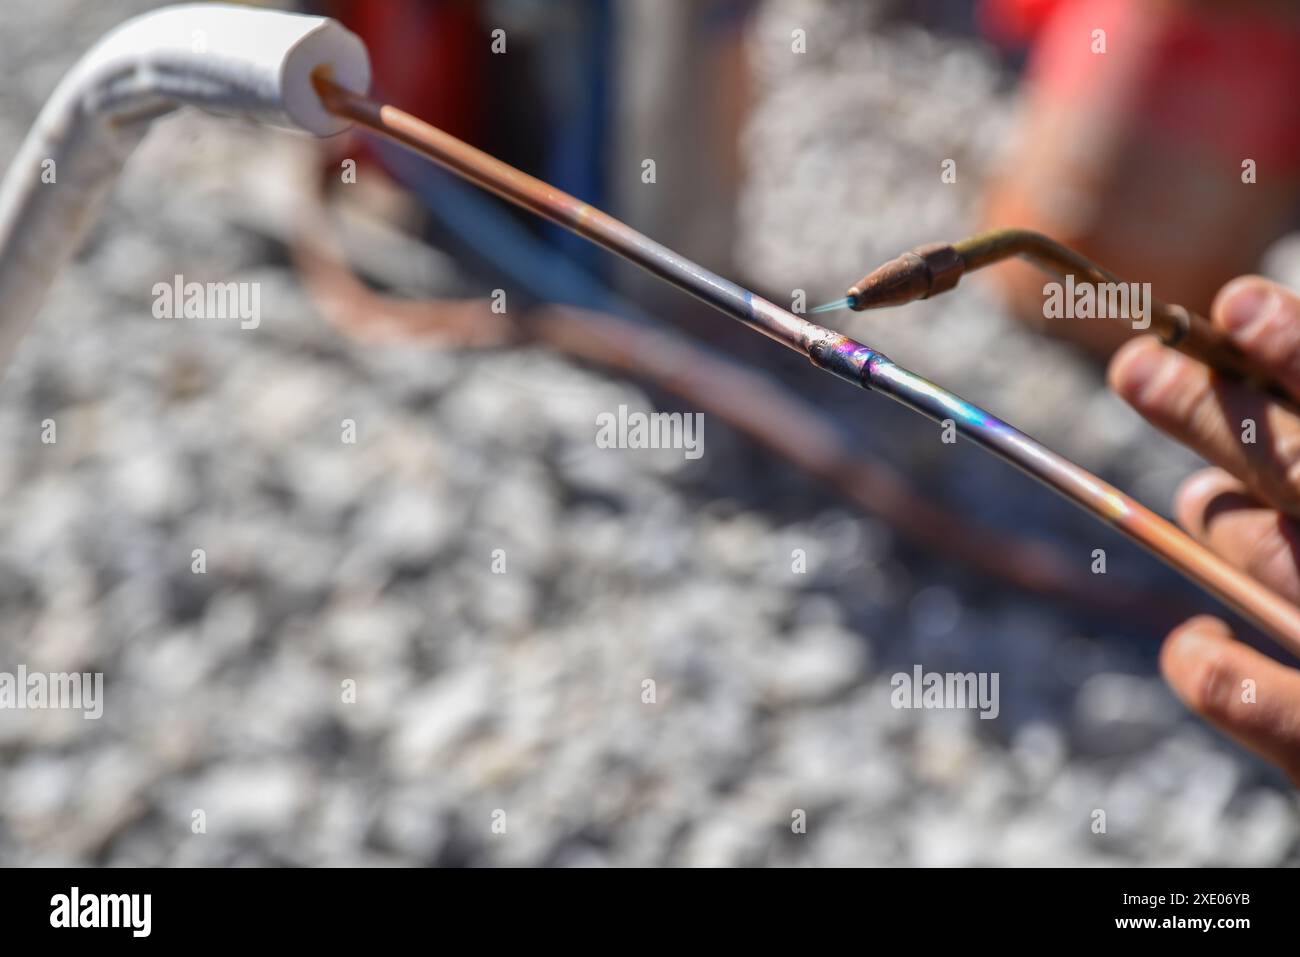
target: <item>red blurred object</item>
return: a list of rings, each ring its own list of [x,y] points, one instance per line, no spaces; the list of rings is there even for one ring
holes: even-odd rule
[[[1021,47],[1031,42],[1065,0],[982,0],[977,9],[977,20],[984,33],[991,39],[1008,47]]]
[[[423,117],[455,136],[478,143],[486,110],[481,100],[490,48],[478,4],[464,0],[326,0],[325,10],[362,38],[371,54],[375,93]]]
[[[1057,0],[1037,30],[1027,69],[1023,112],[1016,148],[991,185],[985,223],[989,227],[1024,227],[1048,234],[1130,280],[1151,281],[1156,295],[1205,313],[1217,289],[1231,277],[1254,270],[1268,244],[1291,228],[1300,190],[1300,5],[1258,2],[1207,3],[1184,0]],[[1021,316],[1045,330],[1107,353],[1124,333],[1120,326],[1072,327],[1043,321],[1041,275],[1013,264],[1000,273]],[[1028,0],[990,2],[990,6],[1023,7]]]
[[[1115,105],[1141,115],[1171,137],[1191,145],[1218,149],[1237,157],[1248,156],[1265,165],[1300,167],[1300,100],[1292,94],[1300,85],[1300,31],[1290,29],[1274,5],[1245,2],[1218,5],[1161,3],[1159,30],[1143,30],[1149,19],[1150,0],[983,0],[977,14],[987,36],[1010,47],[1033,44],[1029,82],[1068,102],[1085,99],[1108,86],[1109,63],[1092,49],[1093,30],[1104,30],[1109,40],[1137,36],[1144,48],[1136,69],[1123,77],[1126,89]]]
[[[1140,117],[1169,139],[1192,149],[1217,151],[1236,163],[1248,156],[1263,166],[1293,170],[1300,166],[1300,100],[1294,93],[1300,86],[1300,31],[1293,16],[1279,16],[1276,7],[1246,2],[1220,5],[1164,4],[1155,30],[1144,0],[1054,0],[1055,14],[1043,27],[1034,48],[1030,68],[1030,82],[1065,104],[1095,97],[1099,89],[1115,89],[1114,49],[1102,55],[1092,52],[1093,31],[1105,30],[1108,43],[1136,42],[1141,44],[1141,57],[1127,57],[1114,108]]]

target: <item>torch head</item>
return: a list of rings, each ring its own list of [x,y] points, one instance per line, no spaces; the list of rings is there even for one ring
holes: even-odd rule
[[[965,268],[965,263],[951,244],[931,244],[908,252],[886,263],[861,279],[848,289],[849,306],[856,311],[903,304],[945,292],[957,284]]]

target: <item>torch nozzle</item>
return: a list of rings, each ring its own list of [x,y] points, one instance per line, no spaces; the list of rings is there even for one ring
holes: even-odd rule
[[[865,276],[848,289],[849,307],[856,311],[904,304],[947,291],[956,285],[966,267],[964,260],[951,244],[931,244],[908,252],[886,263]]]

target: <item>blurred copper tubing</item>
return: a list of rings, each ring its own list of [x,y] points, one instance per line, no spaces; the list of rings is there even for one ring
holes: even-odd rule
[[[317,90],[329,110],[404,145],[483,188],[592,240],[810,359],[816,365],[858,386],[882,393],[936,421],[951,420],[958,431],[1129,536],[1261,628],[1292,653],[1300,656],[1300,610],[1194,541],[1189,536],[1130,497],[987,412],[902,367],[872,348],[789,312],[685,258],[608,215],[402,111],[345,90],[318,73]],[[916,267],[903,269],[904,284],[916,282]],[[942,285],[953,272],[940,270],[940,280],[926,289]]]

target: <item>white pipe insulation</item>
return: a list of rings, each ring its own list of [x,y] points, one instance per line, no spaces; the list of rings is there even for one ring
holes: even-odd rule
[[[358,93],[368,93],[371,66],[362,40],[331,19],[214,3],[170,6],[128,21],[101,39],[64,78],[43,108],[0,185],[0,375],[7,365],[56,276],[78,247],[135,146],[143,139],[153,119],[185,105],[324,137],[339,133],[350,125],[324,110],[310,77],[318,67],[330,67],[334,82]]]

